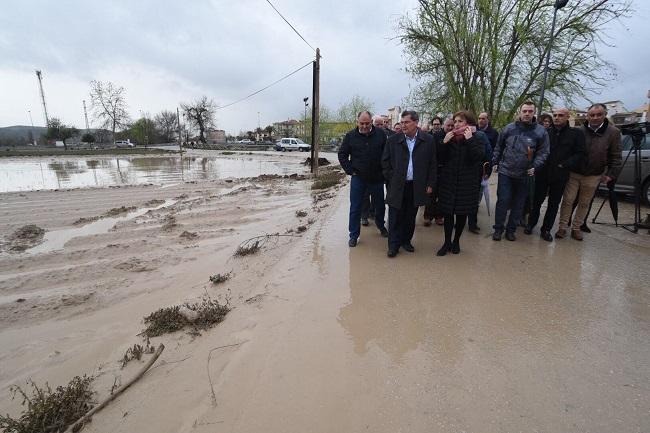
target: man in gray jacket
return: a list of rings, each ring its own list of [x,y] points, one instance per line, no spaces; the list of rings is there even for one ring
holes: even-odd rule
[[[543,166],[549,154],[549,137],[544,127],[536,123],[534,116],[535,106],[534,102],[526,101],[519,107],[519,120],[507,125],[500,134],[493,154],[492,163],[498,175],[497,200],[495,212],[495,219],[493,240],[500,241],[504,230],[506,231],[506,239],[510,241],[516,241],[515,233],[517,228],[517,222],[522,219],[523,207],[528,194],[529,177],[533,177],[536,170]],[[509,208],[510,214],[507,225],[504,225]]]

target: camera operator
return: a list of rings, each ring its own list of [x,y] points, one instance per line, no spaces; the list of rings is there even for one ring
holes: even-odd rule
[[[584,221],[593,196],[600,183],[607,183],[612,181],[618,176],[622,161],[621,152],[621,134],[618,128],[610,124],[606,117],[607,110],[604,104],[597,103],[592,105],[587,111],[587,120],[581,128],[584,134],[587,152],[587,159],[576,169],[571,170],[569,179],[564,192],[560,216],[559,228],[554,237],[560,239],[566,237],[569,220],[571,216],[573,203],[578,196],[578,203],[572,223],[571,237],[580,241],[584,240],[580,228]]]

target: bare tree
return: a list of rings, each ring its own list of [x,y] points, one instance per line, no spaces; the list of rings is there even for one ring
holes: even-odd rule
[[[184,112],[184,114],[192,126],[198,127],[200,135],[199,139],[201,143],[206,143],[205,135],[205,131],[209,128],[215,125],[215,117],[216,107],[213,101],[204,96],[190,104],[181,104],[181,107]]]
[[[174,137],[178,130],[177,119],[176,113],[168,110],[164,110],[159,113],[155,115],[154,120],[163,142],[168,143],[173,141]]]
[[[451,2],[444,0],[419,0],[419,9],[414,17],[404,16],[399,25],[400,37],[407,55],[408,69],[421,83],[411,94],[411,104],[421,109],[452,112],[458,109],[489,112],[501,125],[510,120],[518,106],[526,99],[537,101],[540,95],[545,58],[550,49],[550,67],[546,90],[549,99],[559,99],[568,104],[576,98],[601,87],[611,78],[614,67],[600,56],[595,42],[603,42],[606,24],[630,13],[630,0],[572,0],[567,7],[558,11],[553,46],[548,46],[555,0],[458,0]]]
[[[341,122],[354,123],[356,120],[358,113],[362,111],[368,111],[372,110],[374,104],[371,102],[358,95],[354,95],[351,100],[345,103],[340,106],[337,112],[337,120]]]
[[[92,80],[90,84],[91,88],[90,94],[91,100],[91,105],[95,118],[101,122],[101,127],[111,130],[113,135],[113,142],[115,139],[115,132],[117,128],[122,128],[127,127],[130,120],[126,108],[125,91],[124,87],[117,87],[111,82],[104,82]]]

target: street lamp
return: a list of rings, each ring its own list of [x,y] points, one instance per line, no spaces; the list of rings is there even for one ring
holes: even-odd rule
[[[545,90],[548,72],[549,66],[550,57],[550,53],[554,37],[554,33],[557,13],[557,11],[567,5],[568,0],[556,0],[554,4],[554,11],[551,32],[547,48],[547,53],[545,65],[539,105],[538,110],[538,119],[540,115],[541,116]]]
[[[306,120],[306,116],[307,110],[309,103],[308,104],[309,97],[305,97],[304,99],[303,97],[304,106],[304,110],[303,129],[303,139],[306,143],[307,141]]]

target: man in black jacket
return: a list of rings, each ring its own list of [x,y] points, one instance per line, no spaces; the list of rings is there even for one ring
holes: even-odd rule
[[[490,120],[488,112],[480,112],[478,119],[478,130],[482,131],[487,136],[493,151],[497,144],[499,135],[498,131],[490,125]]]
[[[548,203],[540,234],[541,238],[551,243],[553,238],[550,232],[554,224],[566,184],[569,178],[569,170],[578,168],[587,157],[584,133],[577,128],[569,127],[569,110],[565,108],[560,108],[553,111],[553,124],[548,130],[550,142],[550,152],[545,164],[536,172],[535,181],[534,205],[530,212],[527,226],[524,231],[527,234],[531,234],[539,219],[541,206],[548,193]]]
[[[389,206],[389,220],[388,257],[396,257],[400,247],[412,253],[415,249],[411,243],[415,228],[415,223],[418,207],[426,204],[428,197],[435,189],[437,166],[436,151],[432,136],[419,130],[418,126],[419,116],[415,111],[404,111],[401,115],[402,133],[393,135],[389,138],[384,150],[382,161],[383,173],[388,184],[386,201]]]
[[[360,231],[360,223],[362,204],[364,195],[368,190],[371,197],[375,214],[375,223],[382,236],[387,237],[388,233],[385,227],[384,185],[383,180],[381,159],[386,143],[386,135],[383,130],[372,126],[372,116],[370,112],[365,111],[358,114],[357,119],[357,127],[346,134],[338,153],[339,162],[346,173],[351,176],[350,193],[349,232],[349,247],[356,247]]]

